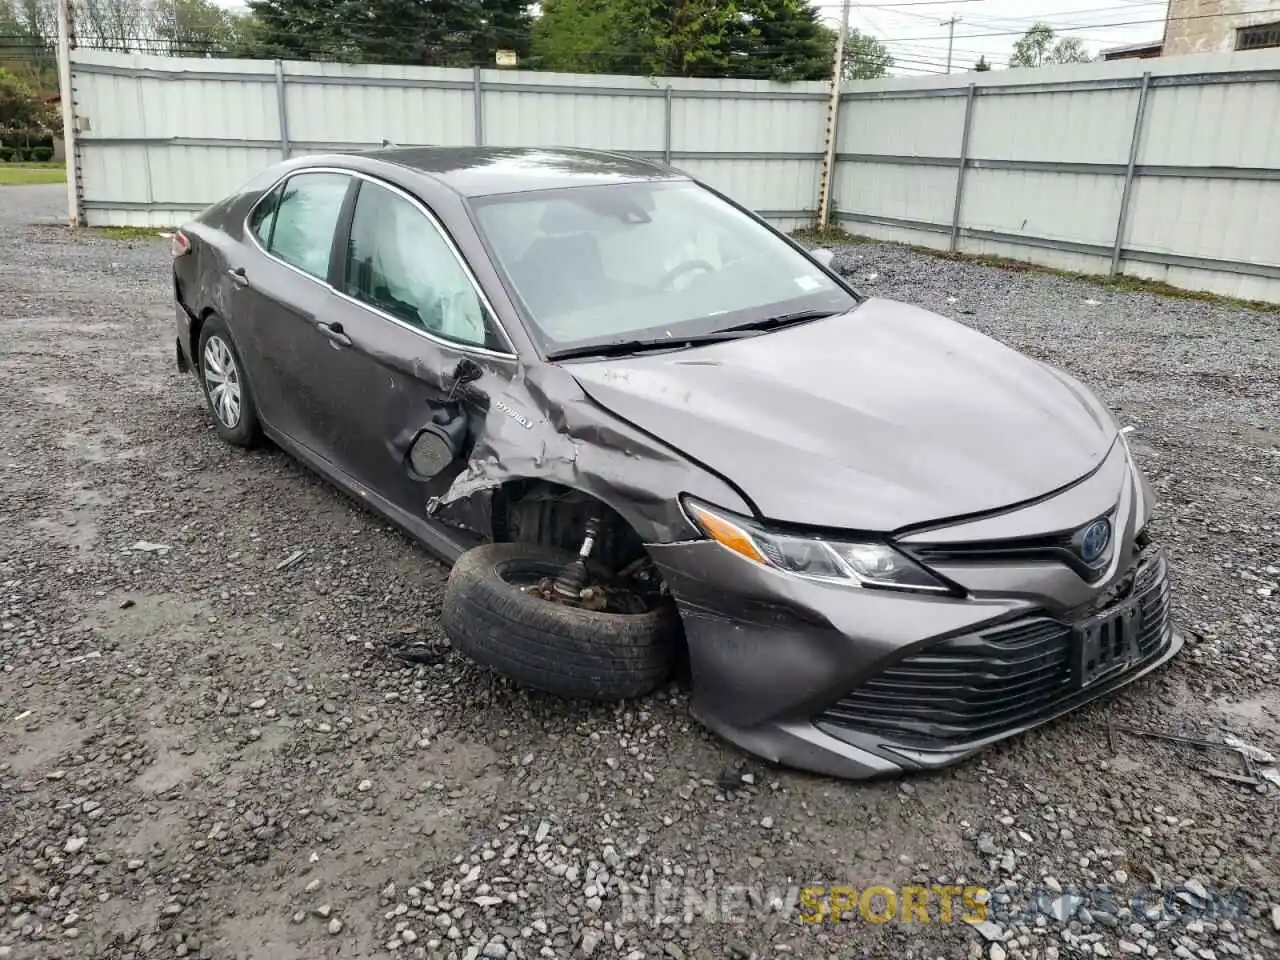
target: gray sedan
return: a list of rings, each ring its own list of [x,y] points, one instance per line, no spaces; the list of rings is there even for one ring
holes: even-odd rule
[[[452,564],[442,624],[459,651],[525,685],[562,696],[603,700],[642,696],[687,668],[697,717],[730,741],[776,762],[857,778],[945,765],[1111,691],[1168,661],[1182,645],[1170,619],[1166,560],[1146,532],[1153,501],[1117,421],[1079,381],[955,322],[907,304],[861,296],[832,267],[829,253],[808,251],[718,192],[674,170],[624,156],[574,150],[426,148],[296,159],[271,168],[174,235],[177,366],[196,372],[220,436],[243,447],[267,437]]]

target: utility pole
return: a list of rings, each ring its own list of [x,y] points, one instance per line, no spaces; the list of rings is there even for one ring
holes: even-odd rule
[[[953,14],[949,20],[941,21],[941,25],[947,25],[949,28],[946,64],[946,73],[951,74],[952,56],[952,52],[954,36],[954,31],[956,23],[960,22],[960,18]]]
[[[837,37],[832,76],[832,84],[826,128],[826,143],[820,179],[820,193],[817,227],[824,230],[829,226],[830,200],[834,173],[838,118],[843,75],[844,55],[847,39],[851,0],[843,0],[840,25]]]

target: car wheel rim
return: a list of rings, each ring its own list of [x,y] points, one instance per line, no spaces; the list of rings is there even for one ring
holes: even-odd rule
[[[228,428],[234,429],[240,423],[242,404],[241,377],[235,359],[227,343],[218,336],[210,336],[206,343],[203,355],[203,371],[206,388],[212,409],[221,423]]]
[[[508,562],[497,564],[495,571],[499,579],[510,588],[545,601],[559,603],[566,606],[593,609],[593,605],[580,604],[557,596],[553,586],[554,577],[559,573],[559,566],[555,564]],[[642,596],[620,584],[597,585],[595,589],[603,589],[603,604],[594,607],[595,611],[621,615],[642,615],[652,607]]]

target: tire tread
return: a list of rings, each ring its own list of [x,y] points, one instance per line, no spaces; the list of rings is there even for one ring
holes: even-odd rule
[[[501,580],[495,569],[499,562],[510,560],[541,560],[563,565],[572,561],[572,554],[532,544],[504,543],[480,546],[463,555],[453,567],[446,590],[442,613],[443,629],[460,652],[523,685],[569,698],[605,701],[628,699],[649,693],[671,676],[680,624],[675,608],[668,601],[653,611],[638,615],[598,613],[560,605],[517,591]]]

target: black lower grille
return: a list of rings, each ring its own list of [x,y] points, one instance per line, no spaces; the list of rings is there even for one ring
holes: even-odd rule
[[[1081,690],[1073,661],[1075,654],[1074,634],[1070,625],[1041,615],[941,641],[892,664],[819,714],[814,722],[850,730],[886,734],[905,744],[933,746],[971,742],[1023,726],[1090,694]],[[1158,555],[1140,563],[1127,596],[1135,598],[1139,609],[1136,633],[1138,666],[1157,657],[1166,647],[1170,636],[1168,583],[1163,560]]]

